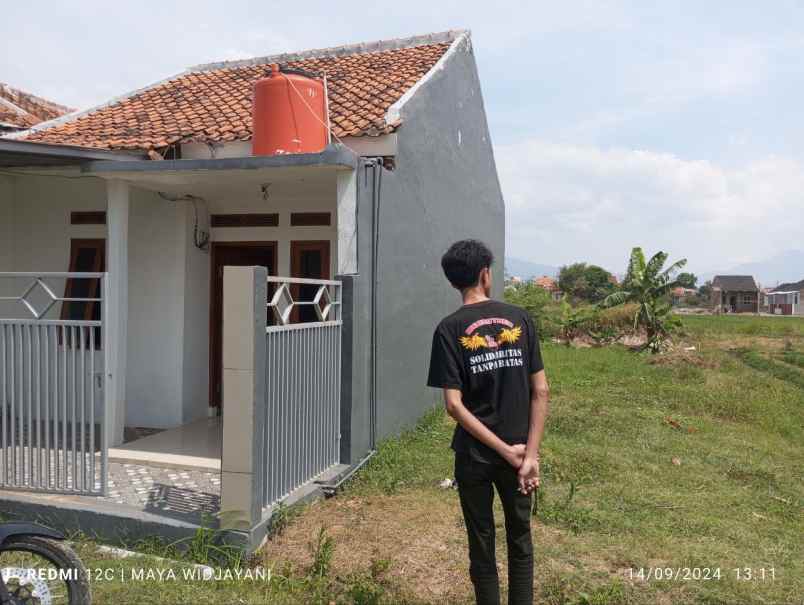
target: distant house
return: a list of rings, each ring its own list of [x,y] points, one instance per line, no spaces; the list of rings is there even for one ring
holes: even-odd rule
[[[765,313],[769,312],[769,308],[770,294],[773,290],[769,288],[760,288],[760,311]]]
[[[697,290],[691,288],[677,287],[672,290],[671,295],[672,304],[675,306],[681,304],[687,300],[688,298],[693,297],[697,294]]]
[[[768,312],[773,314],[782,315],[795,315],[804,316],[804,279],[798,282],[781,284],[767,294],[768,300]]]
[[[533,278],[532,283],[550,292],[553,299],[557,301],[561,299],[562,294],[557,282],[554,278],[547,276],[543,276],[538,278]]]
[[[45,121],[57,118],[66,114],[70,113],[74,110],[33,95],[0,82],[0,134],[24,130]]]
[[[753,313],[759,312],[759,289],[753,277],[746,275],[718,275],[713,278],[710,302],[713,312],[742,313],[748,312]]]

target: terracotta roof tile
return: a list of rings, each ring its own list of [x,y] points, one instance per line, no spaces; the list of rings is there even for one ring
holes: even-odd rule
[[[62,116],[73,111],[69,108],[25,92],[0,82],[0,123],[8,124],[20,128],[28,128],[42,122]]]
[[[106,106],[27,134],[27,140],[52,143],[105,148],[148,149],[178,142],[215,142],[234,139],[247,140],[251,138],[251,98],[254,82],[266,74],[270,62],[279,62],[288,67],[327,75],[332,132],[336,137],[370,135],[375,136],[391,132],[399,124],[386,124],[385,115],[391,105],[428,72],[451,45],[448,41],[430,41],[401,48],[370,50],[361,45],[352,53],[336,52],[329,56],[302,57],[294,60],[278,61],[274,58],[199,68],[182,74]]]

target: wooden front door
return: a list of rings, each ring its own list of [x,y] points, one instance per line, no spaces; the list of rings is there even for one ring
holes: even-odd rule
[[[276,275],[277,267],[277,242],[213,242],[211,249],[211,261],[210,350],[209,370],[210,376],[210,405],[220,406],[222,401],[222,314],[223,292],[223,267],[227,265],[232,266],[266,266],[269,275]]]
[[[291,277],[317,279],[330,279],[330,241],[325,240],[321,241],[291,241]],[[313,306],[307,305],[295,308],[291,316],[292,323],[301,323],[319,321]],[[313,299],[318,289],[316,285],[294,285],[292,290],[294,299],[307,302]]]

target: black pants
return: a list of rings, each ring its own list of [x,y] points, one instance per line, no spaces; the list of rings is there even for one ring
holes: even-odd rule
[[[523,495],[518,491],[517,474],[515,469],[507,463],[487,464],[474,460],[468,454],[456,453],[455,464],[455,475],[468,536],[470,572],[478,605],[499,605],[500,593],[495,553],[495,530],[492,505],[494,496],[493,487],[497,489],[504,512],[508,555],[509,605],[533,604],[533,551],[531,528],[532,495]]]

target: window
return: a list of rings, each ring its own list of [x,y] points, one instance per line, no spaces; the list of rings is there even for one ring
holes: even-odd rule
[[[753,298],[751,294],[749,293],[744,293],[743,296],[743,304],[745,305],[749,305],[753,303]]]
[[[105,239],[72,239],[69,272],[105,272]],[[72,320],[97,321],[101,319],[101,302],[70,301],[62,303],[61,320]],[[65,285],[64,298],[101,298],[99,278],[68,278]],[[101,349],[101,333],[99,327],[94,327],[94,342],[97,350]],[[88,345],[89,335],[85,333],[85,346]]]
[[[331,226],[331,214],[328,212],[295,212],[291,214],[290,226]]]

